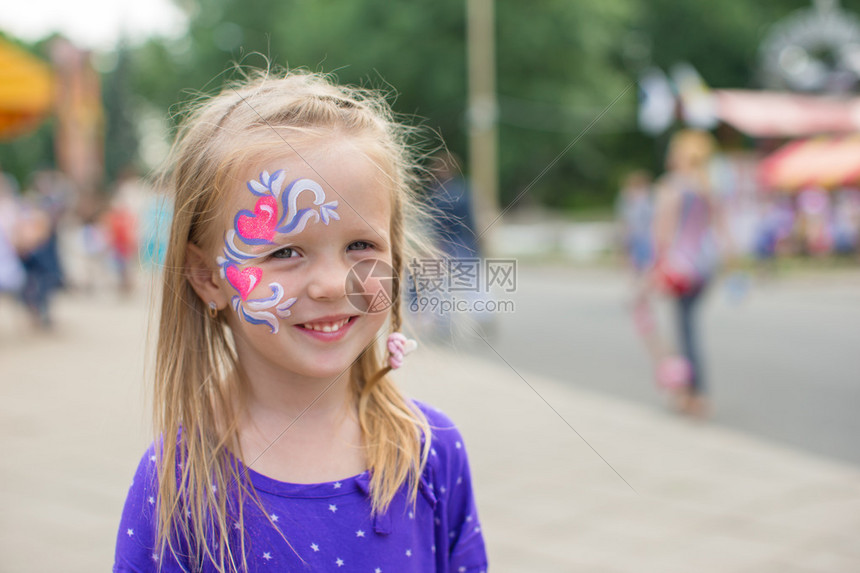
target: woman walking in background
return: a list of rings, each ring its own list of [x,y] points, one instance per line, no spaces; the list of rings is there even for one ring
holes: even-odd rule
[[[703,295],[718,266],[719,254],[718,244],[730,256],[734,250],[729,230],[719,204],[714,195],[709,175],[709,166],[715,147],[713,138],[705,131],[685,130],[676,134],[671,140],[667,156],[667,172],[658,180],[655,211],[654,232],[656,259],[652,279],[662,291],[672,298],[677,316],[678,343],[681,356],[681,383],[675,389],[677,407],[681,412],[700,417],[707,413],[706,391],[698,330],[698,310]]]

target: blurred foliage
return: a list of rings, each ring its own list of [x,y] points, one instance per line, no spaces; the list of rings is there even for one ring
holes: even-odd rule
[[[49,118],[34,131],[10,141],[0,142],[0,166],[4,172],[13,177],[21,190],[25,189],[30,185],[32,176],[37,170],[54,168],[55,164],[54,140],[53,136],[54,120]]]
[[[137,51],[134,91],[163,109],[194,96],[180,91],[188,87],[207,93],[218,90],[235,72],[228,69],[230,60],[249,66],[265,65],[264,55],[274,64],[332,72],[343,82],[381,88],[395,93],[394,110],[441,134],[446,145],[459,156],[467,158],[465,1],[451,0],[413,4],[368,0],[349,2],[335,0],[266,2],[262,1],[200,0],[180,2],[191,22],[188,36],[170,43],[154,38]],[[500,0],[497,4],[497,59],[499,100],[501,203],[508,204],[611,100],[627,88],[626,97],[604,118],[611,132],[633,130],[635,91],[618,55],[618,40],[635,20],[637,6],[634,0],[608,0],[599,4],[553,1],[539,7],[512,0]],[[528,200],[555,206],[574,207],[580,204],[605,203],[611,150],[599,135],[608,129],[600,124],[559,161],[528,193]]]
[[[102,85],[105,119],[105,146],[104,151],[105,175],[107,182],[114,182],[125,171],[136,167],[139,140],[135,132],[134,102],[129,83],[131,71],[129,49],[124,43],[117,48],[115,66],[110,74],[106,74]]]
[[[660,171],[666,137],[651,139],[636,129],[636,76],[646,65],[657,65],[666,71],[679,62],[690,62],[712,87],[756,87],[758,47],[770,25],[797,9],[810,7],[810,0],[724,0],[717,3],[704,0],[606,0],[595,2],[496,0],[496,13],[499,114],[500,200],[504,207],[527,189],[516,206],[535,204],[567,210],[588,210],[612,204],[620,177],[636,167]],[[439,133],[452,151],[468,160],[466,112],[466,9],[464,0],[440,0],[422,3],[397,3],[380,0],[174,0],[188,14],[188,33],[177,39],[151,38],[143,44],[121,50],[115,68],[104,75],[105,99],[109,120],[107,169],[112,177],[137,150],[131,118],[145,110],[170,117],[169,131],[181,117],[182,103],[221,89],[225,81],[239,76],[233,66],[264,67],[270,63],[336,73],[339,81],[384,89],[394,94],[394,110]],[[860,13],[860,0],[842,0],[843,10]]]

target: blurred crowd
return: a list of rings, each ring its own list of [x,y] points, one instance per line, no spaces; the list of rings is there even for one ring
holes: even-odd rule
[[[748,232],[738,233],[736,221],[729,221],[737,240],[738,248],[751,262],[767,266],[779,257],[826,257],[830,256],[843,257],[860,256],[860,188],[846,187],[829,190],[819,187],[807,187],[792,193],[768,192],[757,195],[752,212],[743,214],[750,221]],[[621,232],[621,248],[629,265],[640,271],[653,262],[654,250],[652,225],[654,213],[654,182],[650,173],[642,170],[627,175],[618,199],[617,210]],[[734,214],[729,209],[728,216],[731,220]]]
[[[72,290],[92,294],[114,289],[125,296],[134,290],[138,261],[145,268],[155,268],[163,261],[171,212],[163,197],[130,171],[120,176],[109,193],[93,200],[83,201],[70,180],[59,171],[43,170],[33,174],[23,187],[13,176],[0,171],[0,296],[23,308],[35,329],[50,330],[54,323],[51,303],[58,292]]]
[[[843,188],[831,191],[816,187],[808,187],[793,195],[773,195],[763,198],[754,254],[758,261],[768,261],[779,255],[801,254],[813,256],[840,255],[852,255],[860,253],[860,188]]]

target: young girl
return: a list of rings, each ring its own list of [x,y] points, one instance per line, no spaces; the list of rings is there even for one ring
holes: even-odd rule
[[[179,133],[167,185],[174,192],[175,214],[166,258],[155,374],[155,444],[144,454],[128,495],[119,530],[114,571],[357,571],[366,572],[485,571],[487,562],[462,439],[450,420],[437,410],[404,398],[388,374],[402,363],[411,343],[399,331],[401,324],[400,279],[413,241],[416,181],[403,126],[394,123],[385,101],[373,93],[334,86],[323,76],[293,72],[281,80],[264,77],[227,90],[201,105]]]

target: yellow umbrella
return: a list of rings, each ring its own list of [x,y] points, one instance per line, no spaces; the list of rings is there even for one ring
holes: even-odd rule
[[[10,139],[36,128],[42,119],[50,112],[54,95],[53,75],[50,67],[34,56],[0,37],[0,139]]]

